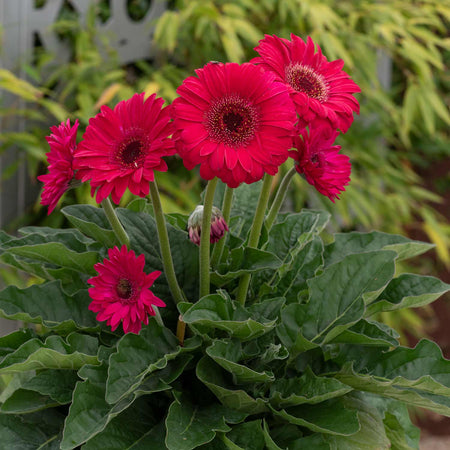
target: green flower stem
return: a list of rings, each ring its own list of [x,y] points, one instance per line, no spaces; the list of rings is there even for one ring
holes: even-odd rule
[[[169,240],[166,225],[159,194],[158,188],[155,180],[154,182],[150,182],[150,194],[151,198],[156,222],[159,241],[164,271],[172,296],[177,304],[185,300],[184,295],[179,286],[177,281],[172,258]]]
[[[229,222],[232,204],[234,189],[226,185],[225,192],[222,207],[222,213],[225,221],[229,226]],[[226,240],[226,235],[215,244],[212,254],[211,261],[211,265],[214,269],[218,265],[220,261],[222,256],[223,250]]]
[[[111,202],[107,196],[101,203],[102,207],[113,230],[121,246],[126,245],[129,249],[130,241],[128,236],[117,216]]]
[[[266,210],[270,195],[270,190],[272,182],[272,176],[265,174],[255,214],[253,221],[247,246],[251,248],[257,248],[264,219]],[[238,288],[237,299],[241,305],[245,304],[247,293],[251,278],[251,274],[243,274],[240,280]]]
[[[164,322],[163,324],[162,318],[158,309],[159,308],[154,305],[152,307],[155,313],[155,319],[159,326],[164,327]]]
[[[265,223],[267,230],[270,230],[277,215],[283,203],[287,193],[288,188],[292,179],[296,172],[295,166],[293,166],[286,174],[283,179],[278,189],[277,193],[266,218]]]
[[[211,219],[212,210],[215,190],[218,180],[217,176],[215,178],[209,181],[207,185],[204,201],[203,217],[202,221],[200,241],[199,266],[200,285],[199,290],[200,298],[209,294],[210,290],[210,241]]]

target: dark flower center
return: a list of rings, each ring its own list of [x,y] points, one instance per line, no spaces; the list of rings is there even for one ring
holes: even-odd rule
[[[233,94],[217,100],[205,114],[205,125],[212,139],[232,147],[245,146],[252,140],[259,124],[259,114],[257,108],[248,100],[243,98],[236,94]]]
[[[133,288],[129,280],[125,278],[121,278],[118,282],[116,288],[116,292],[118,296],[122,299],[127,300],[132,296],[133,292]]]
[[[116,158],[119,163],[123,166],[127,168],[137,168],[143,165],[145,158],[145,148],[146,146],[144,140],[139,136],[131,136],[131,137],[124,139],[120,144],[116,153]]]
[[[305,93],[308,97],[313,98],[321,102],[328,100],[328,86],[326,81],[322,75],[314,70],[312,67],[307,66],[297,63],[292,63],[285,68],[286,81],[291,87],[297,91]]]

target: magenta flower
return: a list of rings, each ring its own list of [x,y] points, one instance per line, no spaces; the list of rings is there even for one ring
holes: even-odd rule
[[[92,299],[89,309],[97,314],[97,320],[106,322],[114,331],[121,322],[125,333],[131,332],[138,334],[143,324],[148,325],[148,315],[156,315],[153,306],[164,307],[165,303],[153,294],[150,289],[156,279],[162,274],[158,270],[148,274],[144,273],[145,259],[143,254],[136,257],[134,251],[128,251],[125,244],[120,250],[116,247],[108,250],[109,259],[104,259],[103,263],[97,263],[94,267],[99,275],[88,280],[94,287],[89,288],[89,294]]]
[[[278,168],[287,159],[296,120],[295,110],[284,85],[275,81],[273,75],[250,63],[239,65],[235,63],[211,63],[196,71],[197,76],[187,77],[177,91],[179,96],[173,103],[173,115],[177,139],[177,149],[186,168],[190,170],[200,164],[200,175],[207,180],[218,177],[230,187],[236,187],[243,182],[249,184],[260,180],[266,172],[272,175],[278,172]]]
[[[73,162],[74,154],[76,147],[76,136],[79,123],[77,119],[72,127],[69,120],[68,118],[65,124],[63,121],[59,126],[54,126],[50,128],[52,134],[46,138],[51,150],[46,154],[49,165],[47,174],[36,177],[38,180],[44,183],[44,187],[41,197],[41,205],[48,205],[48,215],[53,211],[62,195],[70,188],[74,178]]]
[[[332,201],[337,198],[341,191],[345,191],[345,186],[350,182],[351,164],[348,156],[339,153],[341,146],[333,144],[339,133],[328,128],[319,127],[321,128],[312,128],[309,132],[305,128],[294,141],[296,150],[290,152],[291,157],[296,161],[295,165],[297,172],[304,175],[309,184],[313,185],[320,193],[326,196]]]
[[[345,63],[341,60],[329,61],[323,56],[319,45],[316,52],[314,41],[308,36],[306,44],[299,36],[291,34],[291,41],[275,36],[266,35],[255,49],[260,55],[251,61],[260,64],[263,68],[275,74],[277,80],[285,83],[294,102],[299,116],[299,128],[303,128],[314,121],[315,125],[326,124],[345,133],[353,122],[353,112],[359,113],[359,103],[352,94],[360,91],[359,86],[351,80],[347,73],[342,70]]]
[[[91,180],[91,196],[97,189],[96,200],[99,203],[111,194],[112,200],[118,204],[127,187],[133,194],[143,197],[149,194],[149,182],[154,181],[154,171],[167,171],[167,163],[161,158],[175,153],[173,142],[169,137],[172,133],[172,126],[167,108],[162,108],[164,100],[153,95],[146,99],[143,93],[134,95],[131,99],[119,102],[113,110],[106,106],[102,106],[101,112],[91,119],[75,156],[75,168],[79,170],[75,176],[83,181]]]

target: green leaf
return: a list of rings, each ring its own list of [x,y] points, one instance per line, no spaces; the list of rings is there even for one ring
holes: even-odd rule
[[[45,443],[56,439],[63,424],[64,416],[53,409],[23,415],[14,415],[0,414],[0,439],[1,445],[4,449],[13,450],[35,450],[43,447]]]
[[[245,240],[252,223],[258,201],[260,190],[261,192],[262,181],[257,181],[259,182],[248,184],[242,184],[237,188],[234,189],[233,198],[233,203],[230,217],[238,219],[232,225],[231,230],[233,233]],[[219,204],[217,205],[219,208],[223,205]]]
[[[197,365],[196,373],[199,380],[203,383],[210,389],[223,405],[234,410],[249,414],[257,414],[268,411],[267,401],[260,398],[256,399],[252,397],[242,389],[236,389],[227,382],[221,368],[208,357],[203,357]]]
[[[450,284],[445,283],[438,279],[433,277],[410,274],[402,274],[398,277],[393,279],[386,288],[374,302],[368,306],[366,315],[370,315],[382,311],[389,311],[411,307],[419,307],[430,303],[438,298],[450,290]]]
[[[263,421],[263,430],[264,442],[268,450],[282,450],[274,441],[270,435],[270,431],[266,421],[264,419]]]
[[[48,369],[77,369],[81,367],[85,364],[98,364],[97,355],[96,357],[98,341],[95,337],[73,333],[68,336],[66,341],[59,336],[50,336],[43,342],[37,338],[29,340],[22,345],[15,351],[7,355],[0,364],[0,374],[7,373],[13,373],[47,368]]]
[[[148,326],[142,329],[139,335],[128,333],[121,338],[117,345],[117,352],[111,356],[106,387],[106,400],[111,404],[115,403],[127,395],[140,385],[146,375],[156,370],[165,368],[170,360],[174,359],[181,353],[191,351],[199,345],[199,341],[196,339],[186,341],[184,347],[180,347],[176,338],[167,328],[161,327],[153,321]]]
[[[234,340],[216,340],[206,349],[206,353],[218,364],[233,375],[233,378],[237,384],[248,383],[269,382],[275,379],[272,373],[264,371],[265,372],[257,372],[246,366],[238,363],[243,357],[243,355],[240,341]]]
[[[1,413],[16,414],[20,414],[34,412],[53,407],[59,406],[59,403],[46,396],[34,391],[25,389],[17,389],[1,406],[0,411]]]
[[[359,394],[369,403],[377,408],[383,418],[384,427],[387,437],[391,443],[392,447],[399,450],[404,450],[419,449],[420,430],[412,424],[409,415],[407,406],[405,404],[395,400],[366,393]]]
[[[357,390],[370,392],[399,400],[405,403],[430,409],[440,414],[450,416],[450,361],[444,359],[440,348],[433,342],[426,340],[421,340],[414,349],[400,347],[384,353],[382,348],[368,348],[363,352],[359,346],[341,347],[341,352],[333,358],[343,367],[334,377]]]
[[[376,409],[362,399],[355,396],[350,396],[344,399],[344,403],[346,407],[356,408],[353,410],[358,411],[358,417],[360,425],[360,430],[356,433],[349,436],[332,436],[328,435],[324,438],[331,444],[331,448],[338,450],[371,450],[375,449],[386,450],[390,449],[391,445],[387,437],[381,415]]]
[[[386,346],[398,346],[398,340],[399,334],[394,330],[384,324],[373,321],[369,321],[362,319],[351,327],[344,331],[334,339],[333,338],[332,343],[344,343],[365,345]]]
[[[395,270],[394,261],[396,254],[391,251],[380,251],[349,255],[339,262],[330,266],[319,276],[308,281],[310,296],[302,331],[305,337],[313,342],[317,341],[326,342],[332,339],[355,322],[356,317],[360,316],[360,309],[356,303],[362,298],[367,298],[369,294],[380,291],[391,279]]]
[[[39,261],[53,264],[75,270],[84,273],[92,275],[96,273],[93,266],[98,262],[98,252],[88,251],[81,253],[69,249],[63,244],[59,242],[54,242],[52,243],[48,243],[29,245],[16,246],[8,248],[7,252],[24,257],[33,259]]]
[[[301,377],[289,378],[279,378],[271,385],[270,404],[277,408],[282,408],[304,404],[316,404],[333,398],[342,396],[352,390],[349,386],[344,384],[333,378],[321,377],[315,375],[309,367]]]
[[[354,409],[347,409],[341,399],[331,399],[316,405],[309,405],[305,404],[298,406],[289,407],[279,411],[272,409],[273,414],[293,424],[305,427],[315,432],[320,432],[328,434],[348,436],[357,433],[360,428],[357,411]]]
[[[208,330],[220,329],[228,332],[231,337],[235,337],[244,340],[248,340],[263,335],[275,327],[276,320],[268,321],[261,323],[254,320],[250,317],[250,313],[246,310],[218,294],[214,294],[202,298],[196,303],[182,313],[184,322],[189,324],[200,325]]]
[[[277,328],[277,333],[284,345],[293,352],[297,353],[331,341],[362,318],[365,308],[363,299],[378,293],[388,282],[392,278],[395,268],[393,263],[397,253],[390,251],[380,251],[358,254],[350,254],[340,261],[326,268],[322,274],[308,281],[310,296],[308,304],[290,304],[283,309],[281,315],[281,322]]]
[[[115,235],[102,208],[95,207],[90,205],[71,205],[63,208],[61,211],[67,218],[69,222],[84,234],[103,244],[106,248],[111,248],[119,244]]]
[[[87,308],[92,300],[89,296],[87,289],[78,292],[73,296],[68,296],[63,292],[59,281],[56,281],[38,285],[33,285],[25,289],[20,289],[15,286],[10,286],[0,292],[0,316],[14,320],[21,320],[26,322],[39,324],[56,331],[68,333],[78,328],[89,330],[97,329],[99,326],[94,314]]]
[[[31,330],[27,328],[12,332],[8,335],[2,336],[0,338],[0,361],[2,361],[6,355],[13,352],[19,348],[23,344],[29,340],[34,337],[34,336]]]
[[[113,418],[100,433],[97,434],[92,438],[83,446],[83,450],[120,450],[134,448],[140,444],[142,445],[142,440],[146,438],[149,431],[156,423],[155,414],[146,398],[141,398],[120,414]],[[164,433],[159,441],[159,446],[150,446],[145,448],[164,448]]]
[[[240,448],[247,450],[265,450],[265,440],[263,432],[261,425],[261,420],[256,420],[254,421],[246,422],[233,427],[231,431],[226,434],[226,438],[236,445],[239,449]]]
[[[348,255],[356,253],[364,253],[376,250],[394,250],[398,255],[398,260],[407,259],[422,254],[435,246],[429,243],[419,241],[415,241],[402,236],[373,231],[369,233],[352,232],[348,233],[339,233],[335,234],[335,241],[325,247],[324,256],[326,267],[341,260]]]
[[[237,278],[246,273],[254,273],[260,271],[269,269],[274,270],[281,266],[281,260],[275,255],[269,252],[247,247],[246,248],[240,247],[235,249],[231,250],[229,258],[226,263],[219,266],[219,270],[211,274],[211,282],[217,286],[222,286],[232,280]]]
[[[322,254],[323,246],[321,239],[315,236],[311,241],[307,243],[298,253],[290,266],[289,264],[288,270],[284,270],[278,274],[278,280],[273,281],[274,291],[278,295],[285,297],[288,303],[296,302],[299,294],[307,288],[307,280],[313,278],[318,269],[322,266],[323,262]]]
[[[270,231],[269,240],[267,244],[266,250],[275,254],[284,262],[289,262],[287,259],[289,255],[293,255],[293,250],[301,248],[315,236],[322,231],[330,219],[330,214],[324,211],[304,210],[299,213],[291,214],[287,215],[282,222],[275,224]]]
[[[170,405],[168,414],[166,420],[167,435],[166,436],[166,445],[169,450],[190,450],[207,443],[213,440],[217,432],[226,432],[231,429],[226,423],[230,412],[225,407],[215,404],[203,407],[191,404],[187,399],[182,399],[182,401],[176,400]],[[231,417],[232,422],[235,422],[235,413]],[[238,422],[242,416],[238,417]]]

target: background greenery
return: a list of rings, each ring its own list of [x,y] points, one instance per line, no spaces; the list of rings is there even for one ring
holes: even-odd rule
[[[0,115],[9,120],[22,115],[29,119],[30,126],[25,132],[3,133],[0,137],[1,150],[16,146],[23,150],[32,178],[45,169],[45,154],[48,148],[45,138],[49,126],[70,117],[81,119],[80,136],[90,117],[96,114],[102,104],[113,105],[137,91],[155,92],[170,102],[175,98],[177,86],[197,68],[212,60],[244,62],[256,55],[252,49],[265,34],[312,36],[329,60],[340,58],[345,60],[345,69],[361,87],[361,114],[349,132],[338,138],[344,152],[350,155],[353,164],[352,181],[341,200],[333,204],[298,176],[291,192],[291,208],[297,211],[304,206],[329,210],[333,214],[329,231],[374,229],[403,234],[408,230],[424,232],[435,245],[442,265],[450,267],[450,226],[433,206],[441,200],[436,193],[424,188],[417,171],[428,164],[448,158],[450,150],[449,76],[445,69],[449,59],[450,39],[448,35],[450,4],[449,0],[392,0],[388,1],[322,0],[229,0],[225,1],[181,0],[170,2],[170,9],[157,21],[154,43],[158,50],[156,58],[122,67],[106,37],[98,35],[95,26],[96,20],[105,21],[109,16],[109,1],[103,0],[93,5],[86,23],[80,23],[76,14],[67,3],[54,27],[61,37],[71,43],[72,53],[69,64],[54,66],[51,55],[36,47],[34,62],[26,66],[28,81],[18,79],[12,73],[0,70],[0,87],[28,101],[26,109],[13,108],[0,110]],[[169,172],[160,176],[165,211],[188,212],[194,208],[201,188],[197,175],[182,168],[179,160],[172,159]],[[35,208],[19,220],[20,224],[36,223],[60,226],[65,219],[58,211],[47,217],[36,201]],[[392,84],[384,87],[379,79],[378,68],[383,57],[389,57],[392,64]],[[128,1],[130,16],[137,21],[144,16],[151,0]],[[93,203],[87,187],[67,196],[63,203]],[[443,193],[450,187],[449,176],[436,180],[436,191]],[[16,164],[3,173],[6,177],[15,172]],[[410,320],[417,324],[415,316],[411,315]]]

